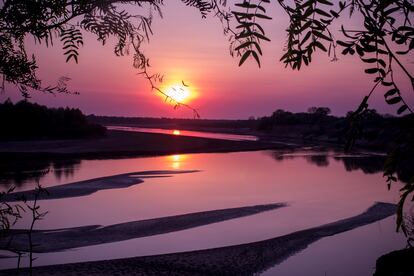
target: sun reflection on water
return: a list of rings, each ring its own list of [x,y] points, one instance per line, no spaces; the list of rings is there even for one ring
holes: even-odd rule
[[[167,157],[168,161],[171,162],[171,167],[176,170],[181,169],[183,163],[186,158],[186,155],[176,154],[177,155],[172,155]]]

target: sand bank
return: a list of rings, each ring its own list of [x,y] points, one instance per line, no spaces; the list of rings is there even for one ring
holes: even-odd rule
[[[228,220],[252,215],[286,206],[286,204],[280,203],[274,204],[259,205],[199,212],[159,218],[129,222],[106,226],[96,225],[61,229],[47,230],[37,230],[32,233],[33,243],[37,245],[34,248],[34,252],[51,252],[60,251],[83,246],[88,246],[119,241],[167,233],[196,227]],[[8,231],[6,235],[0,241],[0,249],[12,248],[23,251],[28,251],[28,238],[27,233],[23,230],[16,229]]]
[[[281,262],[290,256],[304,249],[310,244],[324,237],[330,236],[354,229],[358,227],[372,223],[395,214],[396,205],[387,203],[376,203],[366,211],[358,215],[321,226],[299,231],[286,235],[266,240],[250,243],[211,249],[179,253],[140,257],[59,265],[38,267],[34,269],[34,275],[252,275],[265,270]],[[0,275],[9,275],[16,272],[12,270],[0,271]],[[23,270],[22,275],[27,275],[27,270]]]
[[[47,193],[41,193],[38,198],[38,200],[54,199],[58,199],[83,196],[89,195],[101,190],[126,188],[144,182],[144,178],[167,177],[174,174],[178,174],[198,172],[197,170],[176,170],[172,171],[168,170],[164,170],[160,171],[146,171],[126,173],[122,174],[96,178],[92,179],[49,187],[47,187]],[[3,196],[2,201],[7,202],[18,201],[21,197],[25,197],[28,200],[33,200],[35,194],[35,190],[27,190],[29,191],[14,192]]]

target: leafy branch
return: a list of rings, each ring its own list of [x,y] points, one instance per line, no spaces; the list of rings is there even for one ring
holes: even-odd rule
[[[266,10],[263,4],[266,3],[270,3],[270,0],[261,0],[254,3],[250,0],[245,0],[241,3],[236,3],[235,6],[244,10],[242,11],[231,11],[239,25],[235,28],[240,30],[234,37],[235,40],[233,52],[236,52],[238,56],[240,56],[239,66],[241,66],[250,56],[254,58],[260,68],[261,65],[260,58],[263,54],[260,45],[262,41],[266,41],[270,42],[270,40],[266,35],[264,30],[258,22],[259,19],[269,20],[273,19],[266,15]]]

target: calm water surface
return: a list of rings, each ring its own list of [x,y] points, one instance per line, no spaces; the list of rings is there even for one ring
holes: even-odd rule
[[[288,207],[255,215],[172,233],[114,243],[79,248],[65,252],[37,254],[36,265],[108,259],[175,252],[217,247],[250,242],[271,238],[356,215],[367,209],[376,201],[398,202],[398,185],[388,192],[381,173],[382,161],[376,157],[344,155],[334,153],[308,152],[285,153],[269,151],[209,154],[187,154],[158,157],[103,160],[79,160],[64,173],[62,168],[55,169],[60,173],[54,173],[54,169],[39,181],[45,186],[49,186],[128,172],[151,170],[201,170],[195,173],[176,175],[166,178],[153,178],[128,188],[99,191],[89,196],[56,200],[40,201],[41,208],[50,212],[46,219],[35,225],[39,229],[59,228],[98,224],[103,225],[217,209],[280,202],[289,203]],[[267,271],[264,275],[302,275],[305,270],[307,275],[371,275],[375,266],[375,261],[380,255],[405,246],[404,238],[394,232],[395,216],[381,221],[313,243],[306,249]],[[0,263],[0,268],[13,267],[16,261],[12,259],[2,259]],[[18,187],[24,191],[33,187],[33,182]],[[24,227],[29,222],[22,220],[17,227]]]
[[[254,141],[258,140],[258,137],[251,135],[230,134],[226,133],[207,132],[172,129],[148,128],[135,127],[121,126],[105,126],[111,130],[121,130],[134,132],[157,133],[173,135],[189,136],[194,137],[210,138],[219,139],[238,141]]]

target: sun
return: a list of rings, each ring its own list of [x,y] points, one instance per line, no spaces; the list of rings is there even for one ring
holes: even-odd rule
[[[165,91],[166,95],[167,95],[175,101],[180,102],[184,102],[188,100],[190,96],[190,91],[187,86],[182,85],[178,84],[176,85],[172,85],[168,87]]]

